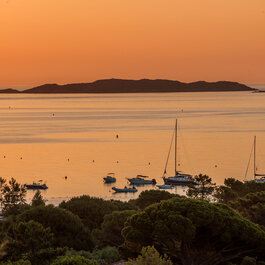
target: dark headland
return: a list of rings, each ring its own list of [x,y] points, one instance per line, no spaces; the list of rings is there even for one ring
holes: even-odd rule
[[[0,90],[0,93],[29,93],[33,94],[40,93],[48,93],[52,94],[59,93],[141,93],[176,92],[201,92],[234,91],[252,91],[256,90],[241,83],[225,81],[213,82],[197,81],[199,82],[185,83],[176,81],[161,79],[152,80],[150,79],[133,80],[121,79],[105,79],[103,80],[99,80],[89,83],[77,83],[61,85],[55,84],[46,84],[32,88],[20,91],[14,89],[10,89]]]

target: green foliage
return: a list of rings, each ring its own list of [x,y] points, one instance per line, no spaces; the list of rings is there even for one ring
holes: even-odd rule
[[[13,178],[7,182],[6,181],[6,180],[0,177],[0,204],[2,208],[2,214],[6,216],[16,214],[19,208],[19,206],[27,204],[26,203],[26,191],[27,193],[25,186],[20,184]]]
[[[225,185],[217,188],[215,193],[214,196],[217,200],[219,202],[228,203],[237,199],[245,196],[250,193],[254,193],[258,192],[265,191],[265,183],[247,182],[244,183],[240,181],[233,178],[227,178],[229,179],[225,179],[224,183]]]
[[[211,195],[213,194],[215,187],[216,183],[212,183],[212,179],[207,175],[199,174],[194,177],[197,183],[197,185],[193,184],[190,184],[187,192],[187,196],[193,198],[207,200],[211,199]]]
[[[148,190],[141,192],[141,193],[137,199],[133,201],[134,204],[141,209],[143,209],[152,204],[157,203],[158,203],[163,200],[167,200],[172,198],[175,197],[179,197],[178,195],[172,194],[166,191],[156,190]]]
[[[125,221],[131,216],[137,212],[133,210],[126,210],[124,211],[115,211],[111,213],[104,216],[104,220],[101,226],[101,230],[97,229],[93,231],[93,235],[97,238],[97,245],[101,247],[109,245],[114,246],[118,246],[123,243],[124,240],[121,234],[121,230],[123,229]]]
[[[29,260],[25,260],[21,259],[20,260],[13,262],[15,261],[0,262],[0,265],[31,265],[31,262]]]
[[[251,193],[247,195],[243,198],[237,199],[239,200],[230,203],[231,207],[232,207],[241,213],[243,216],[247,218],[253,222],[258,224],[264,227],[265,230],[265,191],[263,191],[264,192]]]
[[[119,260],[119,255],[118,251],[116,247],[106,246],[108,247],[106,247],[102,249],[95,249],[92,253],[90,252],[84,251],[80,251],[68,250],[65,254],[65,256],[69,257],[76,256],[81,256],[87,259],[96,261],[99,265],[106,265],[111,264]]]
[[[4,247],[5,252],[6,250],[6,255],[9,259],[16,260],[20,258],[24,255],[26,255],[30,258],[37,252],[42,249],[47,248],[51,246],[53,240],[53,236],[50,231],[50,228],[44,228],[41,224],[32,220],[28,222],[18,222],[12,224],[7,232],[7,242]]]
[[[97,261],[98,263],[103,265],[107,264],[111,264],[114,262],[116,262],[120,260],[118,251],[116,247],[115,247],[108,246],[104,248],[99,250],[94,250],[92,253],[91,257],[92,259]]]
[[[31,205],[34,207],[41,206],[45,206],[45,201],[40,191],[38,190],[37,190],[34,195],[32,199],[32,201]]]
[[[79,217],[64,209],[49,205],[47,206],[43,206],[33,207],[30,209],[17,216],[17,219],[21,221],[26,221],[33,220],[40,223],[45,227],[50,227],[51,231],[54,235],[54,247],[62,247],[66,246],[78,250],[92,250],[93,246],[91,235],[89,231],[82,222]]]
[[[256,259],[251,257],[244,257],[240,265],[256,265],[257,263],[256,264]]]
[[[148,247],[150,246],[142,248],[141,255],[137,257],[138,258],[134,261],[135,260],[130,260],[125,264],[128,265],[172,265],[172,262],[166,257],[161,257],[157,250],[153,247]]]
[[[227,204],[232,201],[236,200],[238,197],[238,193],[234,191],[230,188],[226,186],[220,186],[215,189],[214,197],[218,202]]]
[[[74,256],[72,257],[63,257],[59,258],[52,263],[51,265],[97,265],[97,263],[95,262],[80,256]]]
[[[221,204],[213,204],[206,201],[182,198],[174,198],[151,206],[140,212],[130,217],[125,224],[122,234],[125,239],[123,246],[120,249],[122,255],[137,256],[140,252],[142,247],[152,245],[161,253],[167,254],[172,260],[184,265],[189,264],[221,264],[225,261],[231,261],[236,258],[241,258],[245,251],[252,255],[262,256],[265,245],[265,232],[256,225],[245,219],[230,208]]]
[[[66,202],[64,200],[59,207],[66,209],[70,211],[80,217],[85,225],[91,230],[96,229],[94,228],[99,228],[102,222],[105,215],[110,213],[114,211],[131,210],[135,209],[135,207],[129,203],[118,201],[108,201],[98,198],[91,197],[84,195],[85,196],[76,197]]]

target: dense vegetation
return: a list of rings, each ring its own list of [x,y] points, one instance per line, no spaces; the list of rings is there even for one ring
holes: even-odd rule
[[[13,178],[8,182],[0,177],[0,202],[2,210],[2,221],[0,221],[0,264],[7,265],[64,265],[108,265],[123,259],[127,265],[156,265],[160,264],[171,265],[265,265],[265,184],[252,182],[244,183],[232,178],[226,179],[223,186],[216,186],[209,176],[201,174],[195,177],[200,186],[191,185],[186,196],[179,196],[164,191],[154,190],[142,192],[137,199],[126,202],[117,201],[113,200],[109,201],[84,195],[62,202],[58,207],[47,205],[42,196],[41,192],[36,192],[31,204],[26,203],[26,189]]]

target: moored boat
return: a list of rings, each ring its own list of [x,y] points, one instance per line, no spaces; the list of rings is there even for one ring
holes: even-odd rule
[[[103,178],[105,183],[107,184],[110,183],[115,183],[116,182],[116,178],[114,176],[116,175],[113,173],[108,173],[106,177]]]
[[[174,187],[171,185],[164,184],[160,185],[156,185],[156,187],[158,187],[160,189],[171,189]]]
[[[149,177],[148,176],[138,175],[134,178],[127,178],[130,183],[130,184],[135,185],[140,185],[151,184],[155,185],[156,184],[156,180],[154,179],[144,179]]]
[[[127,188],[126,185],[123,189],[121,188],[112,187],[112,191],[113,190],[117,193],[129,193],[127,192],[132,193],[139,191],[134,187],[130,188]]]
[[[172,145],[173,141],[173,137],[172,139],[169,151],[163,176],[164,183],[167,185],[181,185],[196,184],[196,180],[190,174],[182,173],[180,173],[182,172],[177,170],[177,135],[178,127],[177,120],[176,118],[175,131],[175,176],[165,177],[165,175],[167,172],[167,165],[169,158]]]
[[[36,190],[40,189],[44,190],[48,189],[47,185],[44,183],[45,184],[41,184],[42,181],[38,181],[40,182],[33,182],[33,184],[25,184],[25,187],[30,190]]]
[[[263,174],[257,173],[256,160],[256,136],[254,136],[253,153],[254,153],[253,155],[254,173],[253,171],[254,178],[251,180],[245,180],[245,182],[252,182],[261,183],[265,183],[265,174]],[[248,170],[249,164],[249,162],[247,168],[246,172],[245,177],[246,178]],[[251,156],[250,157],[251,159]]]

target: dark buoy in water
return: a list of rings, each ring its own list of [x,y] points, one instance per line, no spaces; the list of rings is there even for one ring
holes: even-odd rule
[[[69,177],[65,176],[65,180],[67,180],[67,178]]]
[[[68,157],[67,161],[69,162],[70,160]]]
[[[52,115],[53,116],[55,116],[54,112]]]
[[[217,165],[215,165],[215,168],[217,168]]]
[[[3,157],[6,158],[6,156]]]
[[[120,138],[119,137],[118,133],[116,136],[116,139]]]
[[[92,162],[94,163],[96,161],[93,160]]]
[[[149,161],[149,166],[151,164]]]
[[[22,157],[19,158],[22,160]]]
[[[119,163],[119,161],[116,162]]]

